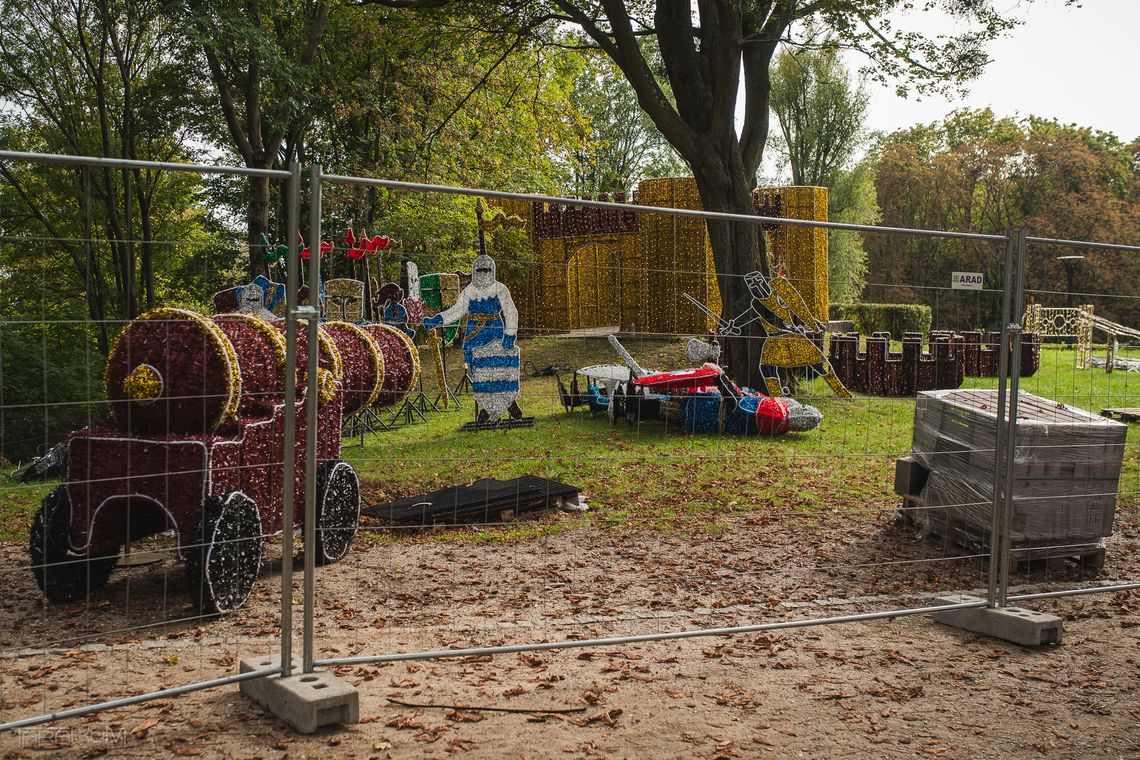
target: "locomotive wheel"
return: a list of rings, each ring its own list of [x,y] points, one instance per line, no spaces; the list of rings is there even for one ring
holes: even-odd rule
[[[69,544],[71,509],[70,500],[65,487],[60,484],[47,495],[35,516],[30,530],[29,549],[31,567],[37,583],[47,599],[54,603],[69,602],[83,597],[105,586],[118,558],[117,554],[93,558],[70,551]]]
[[[220,496],[207,497],[204,502],[202,515],[190,538],[191,546],[185,551],[188,586],[194,599],[204,613],[227,613],[241,608],[249,596],[261,570],[264,547],[261,518],[256,503],[243,492],[233,491]]]
[[[360,489],[358,477],[351,465],[341,460],[331,460],[321,464],[317,475],[316,500],[316,563],[320,565],[330,564],[339,560],[346,554],[357,531],[360,511]]]

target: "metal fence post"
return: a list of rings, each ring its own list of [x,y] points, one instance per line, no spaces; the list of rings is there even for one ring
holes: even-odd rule
[[[321,164],[315,163],[311,168],[310,230],[309,241],[309,274],[308,279],[309,295],[307,400],[305,466],[304,574],[303,653],[303,672],[308,673],[313,671],[314,583],[316,547],[316,479],[318,455],[317,442],[317,410],[319,393],[318,362],[320,307],[321,173]]]
[[[999,586],[997,606],[1006,607],[1011,557],[1011,537],[1010,533],[1015,492],[1015,475],[1017,432],[1017,419],[1021,350],[1023,301],[1024,297],[1024,264],[1026,245],[1026,236],[1023,228],[1011,231],[1011,245],[1014,249],[1014,280],[1011,298],[1013,309],[1012,319],[1006,328],[1009,338],[1003,341],[1002,349],[1009,352],[1009,401],[1007,406],[1008,420],[1006,424],[1005,443],[1004,501],[1002,507],[1001,552],[1001,563],[999,567]]]
[[[299,261],[298,250],[300,165],[294,161],[289,168],[287,218],[287,242],[288,246],[286,296],[286,352],[285,371],[282,515],[283,522],[282,547],[281,651],[281,671],[283,677],[290,677],[292,670],[292,618],[295,460],[296,440],[296,357],[297,301]]]
[[[992,481],[992,505],[987,603],[987,607],[996,607],[998,598],[999,565],[1006,560],[1001,556],[1004,503],[1003,492],[1003,477],[1005,470],[1005,448],[1003,444],[1004,424],[1009,374],[1009,355],[1002,349],[998,354],[997,402],[994,437],[994,461]],[[1001,345],[1003,349],[1007,344],[1013,297],[1013,276],[1016,254],[1016,231],[1010,230],[1007,234],[1000,324],[1001,328]]]

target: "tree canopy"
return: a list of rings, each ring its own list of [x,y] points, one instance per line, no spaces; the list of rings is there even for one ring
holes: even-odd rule
[[[777,117],[794,184],[832,187],[839,171],[847,167],[862,139],[869,95],[861,85],[854,84],[835,47],[825,42],[824,49],[783,50],[777,57],[772,73],[771,107]]]
[[[1140,164],[1136,163],[1137,144],[1126,145],[1113,135],[1038,117],[999,118],[988,109],[956,111],[941,122],[902,130],[882,138],[875,182],[883,225],[998,233],[1021,226],[1038,237],[1140,243]],[[868,237],[868,299],[935,304],[952,271],[982,271],[989,282],[1000,282],[1002,259],[991,245],[923,238],[876,235]],[[1114,297],[1091,297],[1097,311],[1125,324],[1140,324],[1136,295],[1140,295],[1135,255],[1108,251],[1029,246],[1025,282],[1031,296],[1048,305],[1063,305],[1064,269],[1057,255],[1078,254],[1086,256],[1074,280],[1077,292],[1114,292]],[[995,303],[955,296],[953,328],[996,326]]]
[[[892,14],[914,8],[912,0],[637,0],[504,0],[500,2],[453,3],[446,0],[361,0],[368,3],[399,9],[418,8],[442,18],[479,7],[504,27],[534,31],[553,26],[576,26],[583,45],[596,48],[608,56],[633,88],[640,105],[667,141],[690,166],[706,210],[744,214],[752,213],[751,194],[768,139],[773,58],[781,45],[811,44],[801,36],[805,31],[831,34],[842,46],[866,56],[868,77],[895,82],[899,92],[927,92],[959,86],[976,76],[989,60],[984,45],[1017,23],[989,0],[927,0],[923,10],[944,12],[960,23],[962,31],[930,38],[892,23]],[[742,275],[752,271],[769,271],[762,236],[755,225],[710,221],[708,227],[725,316],[731,316],[748,298]],[[729,363],[745,383],[759,385],[757,333],[727,341]],[[660,68],[645,55],[643,41],[651,37],[660,53]],[[738,109],[744,114],[737,125]]]

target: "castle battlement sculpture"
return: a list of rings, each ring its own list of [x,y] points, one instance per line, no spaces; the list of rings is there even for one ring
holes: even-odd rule
[[[859,350],[862,337],[859,333],[838,334],[830,336],[828,350],[829,362],[849,390],[880,396],[912,396],[919,391],[952,389],[959,388],[965,377],[993,377],[998,374],[999,364],[1000,333],[984,332],[974,331],[959,333],[948,331],[931,331],[925,352],[922,333],[908,332],[903,334],[901,352],[890,351],[890,333],[875,333],[865,339],[865,350]],[[1036,374],[1040,363],[1040,337],[1032,332],[1022,335],[1020,375],[1026,377]],[[822,334],[818,333],[813,338],[822,342]]]

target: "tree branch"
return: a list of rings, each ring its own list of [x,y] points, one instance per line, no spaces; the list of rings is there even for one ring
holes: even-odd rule
[[[627,78],[635,92],[639,103],[665,137],[691,162],[698,156],[699,137],[674,108],[656,80],[639,48],[631,22],[620,0],[602,0],[612,31],[608,34],[569,0],[555,0],[558,6],[578,24],[611,58]]]
[[[909,65],[934,77],[945,79],[954,76],[951,72],[937,70],[915,59],[880,32],[865,15],[859,14],[858,19],[887,50]]]
[[[247,166],[252,165],[253,159],[253,148],[243,130],[236,109],[233,96],[233,91],[225,77],[225,73],[218,59],[216,52],[210,46],[204,46],[203,51],[219,94],[219,100],[228,129]]]
[[[505,49],[499,57],[470,90],[460,100],[436,128],[431,131],[420,143],[417,147],[417,151],[434,140],[467,103],[486,83],[492,75],[509,56],[524,41],[521,35],[516,37],[515,41]]]
[[[26,191],[15,175],[9,171],[5,164],[0,163],[0,173],[15,190],[30,212],[43,226],[55,243],[67,250],[73,260],[82,281],[86,282],[88,278],[88,272],[79,252],[55,226]]]

